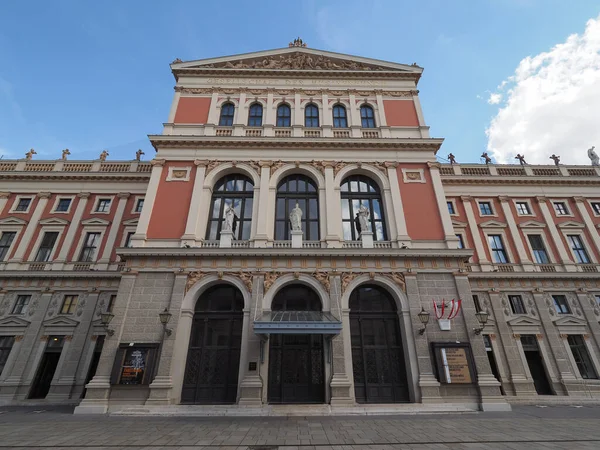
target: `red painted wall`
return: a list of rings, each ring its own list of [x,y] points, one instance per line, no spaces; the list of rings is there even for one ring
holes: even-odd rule
[[[185,123],[204,124],[207,122],[211,99],[212,98],[194,97],[181,97],[178,104],[174,120],[174,123]]]
[[[388,126],[420,126],[413,99],[409,100],[383,100],[386,120]]]
[[[192,161],[182,162],[169,162],[165,164],[153,207],[150,222],[148,227],[147,238],[152,239],[179,239],[184,233],[191,200],[194,182],[196,174],[196,167]],[[190,181],[166,181],[170,167],[191,167]]]
[[[398,179],[408,234],[411,239],[420,240],[440,240],[444,239],[444,233],[441,219],[428,166],[425,164],[404,164],[398,166]],[[402,168],[409,169],[423,169],[426,183],[407,183],[403,182]]]

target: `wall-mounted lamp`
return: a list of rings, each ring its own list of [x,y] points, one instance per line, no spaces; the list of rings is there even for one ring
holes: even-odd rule
[[[172,332],[172,330],[168,328],[167,329],[167,325],[171,319],[172,315],[168,310],[166,307],[165,310],[159,314],[160,321],[163,326],[165,334],[168,336],[170,336]]]
[[[426,327],[429,321],[430,313],[424,310],[423,306],[422,309],[418,314],[418,317],[423,326],[424,327],[419,330],[419,334],[422,335],[424,334]]]
[[[482,310],[478,312],[475,315],[481,327],[477,328],[473,328],[476,335],[480,334],[484,328],[488,320],[489,314],[486,310]]]
[[[105,329],[108,336],[110,336],[114,335],[114,330],[109,328],[108,327],[110,323],[114,317],[114,314],[110,313],[109,311],[101,313],[100,318],[101,318],[101,322]]]

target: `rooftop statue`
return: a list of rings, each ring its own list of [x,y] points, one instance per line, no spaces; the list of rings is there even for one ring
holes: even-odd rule
[[[522,165],[526,165],[528,163],[525,160],[525,159],[524,155],[517,154],[515,158],[516,159],[518,159],[520,164]]]
[[[589,150],[588,148],[587,154],[591,161],[593,167],[594,166],[600,166],[600,158],[596,152],[595,151],[595,146],[592,146]]]
[[[26,160],[31,160],[33,155],[38,153],[32,148],[30,151],[25,154],[26,158]]]
[[[554,154],[553,154],[548,158],[553,160],[556,166],[558,166],[560,163],[560,156],[558,156]]]
[[[140,161],[141,160],[141,156],[145,154],[140,148],[136,153],[136,161]]]
[[[489,156],[487,152],[483,152],[482,156],[480,157],[485,159],[485,164],[489,164],[492,163],[492,159]]]
[[[100,161],[104,162],[106,159],[108,155],[109,157],[109,152],[107,150],[103,150],[101,154],[99,156]]]
[[[452,165],[457,163],[456,160],[455,156],[451,153],[449,153],[447,158],[448,158],[449,161]]]
[[[61,160],[65,161],[67,160],[67,156],[71,154],[69,150],[70,149],[64,149],[62,152]]]

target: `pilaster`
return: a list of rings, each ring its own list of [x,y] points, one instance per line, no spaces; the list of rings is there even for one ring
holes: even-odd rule
[[[163,159],[155,159],[151,161],[152,166],[153,166],[150,179],[146,193],[144,203],[144,207],[141,212],[136,231],[131,240],[134,247],[144,247],[148,228],[154,205],[159,185],[162,178],[163,167],[166,161]]]
[[[461,197],[467,218],[468,227],[474,242],[476,252],[479,262],[483,270],[484,266],[488,271],[491,267],[490,262],[487,258],[483,243],[475,217],[472,205],[472,197],[468,196],[461,196]]]
[[[10,262],[23,262],[25,254],[34,233],[37,228],[40,218],[47,206],[48,200],[51,195],[49,192],[41,192],[36,195],[39,199],[33,213],[25,230],[14,255]]]
[[[573,272],[578,270],[569,256],[563,242],[563,240],[557,228],[547,204],[548,200],[544,197],[535,197],[538,203],[543,216],[559,254],[559,260],[564,265],[567,272]]]
[[[196,166],[196,172],[191,200],[189,207],[189,212],[184,233],[181,239],[191,244],[196,245],[201,242],[203,236],[198,234],[199,225],[202,220],[206,221],[208,208],[201,210],[202,196],[204,189],[204,182],[208,161],[200,160],[195,160],[194,163]]]
[[[393,212],[396,224],[396,234],[395,239],[400,247],[404,245],[411,247],[411,239],[408,234],[405,215],[404,212],[401,192],[399,186],[399,180],[397,170],[397,163],[389,162],[391,163],[386,163],[388,179],[390,184],[390,190]]]
[[[458,248],[458,239],[455,233],[450,216],[448,211],[447,202],[439,171],[440,165],[439,163],[434,163],[428,162],[429,170],[432,182],[440,216],[442,223],[447,248],[452,249]]]
[[[351,337],[350,330],[349,309],[341,310],[341,300],[342,294],[341,279],[339,275],[329,277],[330,282],[329,295],[330,295],[331,313],[338,317],[342,322],[342,330],[340,334],[331,337],[331,345],[332,377],[330,382],[331,394],[330,402],[332,406],[345,406],[354,405],[355,401],[353,382],[352,367],[350,363],[351,353]]]
[[[76,195],[79,199],[71,222],[69,226],[62,246],[55,262],[57,263],[64,263],[72,246],[84,212],[86,208],[87,203],[90,196],[90,192],[82,192]],[[59,266],[62,270],[62,264]]]
[[[585,205],[586,201],[583,197],[575,197],[574,199],[576,203],[577,208],[580,214],[583,219],[587,229],[593,241],[596,248],[600,250],[600,236],[597,229],[594,224]]]
[[[493,374],[491,368],[483,340],[482,335],[476,335],[473,330],[480,327],[475,315],[476,311],[474,302],[470,301],[466,301],[462,303],[461,311],[470,343],[477,372],[477,384],[479,388],[481,405],[482,411],[511,411],[510,405],[502,394],[500,388],[500,383]],[[469,280],[467,275],[462,273],[455,273],[454,278],[459,298],[466,299],[471,299],[472,297]]]
[[[1,215],[3,211],[6,206],[6,205],[11,194],[10,192],[0,192],[0,213]]]
[[[270,170],[272,165],[272,161],[260,161],[259,164],[261,168],[260,175],[260,187],[256,235],[254,245],[256,247],[266,247],[269,239],[268,234],[268,218],[270,217],[269,210],[269,202],[270,194],[269,189],[270,175]]]
[[[326,222],[327,228],[327,232],[325,238],[328,247],[337,248],[341,248],[343,244],[343,236],[341,208],[341,198],[339,189],[335,189],[333,162],[323,160],[325,181],[325,193],[328,217]]]
[[[103,264],[108,264],[110,261],[111,254],[115,246],[115,243],[121,224],[127,201],[131,194],[127,192],[122,192],[117,194],[118,199],[119,199],[114,218],[110,227],[106,243],[98,263]]]

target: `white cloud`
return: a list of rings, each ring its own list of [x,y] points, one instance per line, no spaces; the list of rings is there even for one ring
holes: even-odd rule
[[[513,163],[517,152],[525,155],[529,163],[552,164],[548,157],[553,153],[561,155],[561,162],[569,164],[590,164],[586,150],[592,145],[600,146],[600,17],[588,21],[583,34],[573,34],[563,43],[556,45],[550,51],[527,57],[520,62],[514,74],[500,84],[499,89],[508,89],[505,102],[492,119],[486,132],[488,137],[487,149],[499,163]],[[493,104],[494,96],[501,93],[490,94],[488,102]]]
[[[489,104],[493,105],[498,104],[501,102],[502,98],[502,94],[500,93],[490,93],[489,97],[487,101]]]

